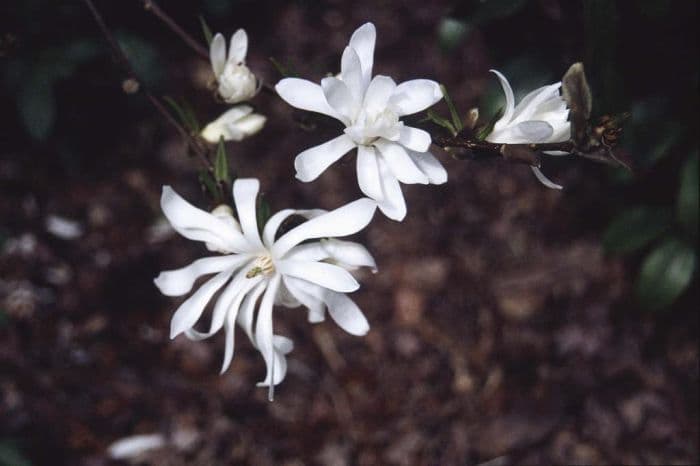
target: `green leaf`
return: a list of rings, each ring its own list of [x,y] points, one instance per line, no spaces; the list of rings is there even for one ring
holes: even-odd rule
[[[454,103],[448,93],[446,87],[442,84],[440,84],[440,88],[443,94],[446,103],[449,109],[451,115],[452,123],[457,133],[459,133],[463,128],[463,124]]]
[[[0,440],[0,466],[31,466],[31,462],[23,455],[14,443],[7,440]]]
[[[696,254],[693,248],[684,242],[671,237],[647,255],[642,264],[636,287],[637,298],[643,307],[650,310],[658,310],[669,306],[684,292],[691,282],[696,262]]]
[[[203,17],[200,14],[199,18],[202,29],[203,34],[205,39],[207,43],[207,45],[211,44],[213,37],[211,30]]]
[[[527,0],[482,0],[479,7],[474,15],[473,21],[479,23],[487,22],[496,19],[506,18],[519,12],[528,3]]]
[[[677,204],[677,209],[678,221],[689,235],[693,241],[697,240],[698,234],[699,191],[698,176],[699,165],[698,159],[697,151],[687,159],[683,167],[681,173]]]
[[[449,52],[455,49],[459,44],[463,42],[469,31],[469,27],[465,21],[449,17],[445,17],[441,21],[438,28],[438,36],[440,47],[444,50]]]
[[[195,133],[199,133],[200,125],[190,105],[183,101],[183,103],[179,104],[172,98],[165,95],[164,99],[169,106],[174,110],[182,124],[190,131]]]
[[[278,72],[282,77],[296,77],[299,75],[295,71],[291,64],[285,65],[273,57],[269,57],[270,61]]]
[[[603,246],[608,253],[627,254],[635,251],[645,246],[658,237],[670,226],[671,214],[665,209],[646,206],[638,206],[623,212],[616,217],[607,228],[603,238]]]
[[[209,194],[212,199],[216,202],[220,202],[222,197],[220,192],[215,181],[211,175],[207,170],[201,169],[198,175],[199,181],[202,186]]]
[[[269,219],[271,215],[271,209],[269,204],[261,194],[258,198],[258,207],[256,211],[257,222],[259,231],[262,232],[266,223]]]
[[[485,140],[493,130],[496,123],[501,117],[503,114],[503,107],[494,114],[487,124],[482,127],[476,132],[475,136],[476,140],[481,141]]]
[[[444,128],[448,131],[455,137],[458,133],[451,122],[445,118],[440,116],[432,110],[428,110],[426,114],[427,115],[426,120],[431,121],[436,124]]]
[[[214,175],[215,179],[218,183],[222,183],[228,184],[230,180],[230,177],[228,165],[228,160],[224,140],[222,135],[219,141],[216,154],[214,170]]]

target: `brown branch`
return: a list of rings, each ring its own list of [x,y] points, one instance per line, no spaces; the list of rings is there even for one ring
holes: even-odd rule
[[[151,104],[186,141],[204,165],[208,171],[213,171],[213,166],[207,155],[206,150],[202,148],[198,141],[170,114],[158,98],[157,98],[141,84],[141,81],[131,63],[123,50],[107,26],[102,16],[94,4],[92,0],[83,0],[90,11],[104,37],[108,43],[116,60],[126,73],[130,82],[128,86],[124,85],[125,89],[129,88],[135,91],[140,88]]]
[[[204,59],[209,60],[209,53],[206,48],[201,45],[200,42],[195,39],[190,35],[181,27],[166,13],[162,10],[154,0],[138,0],[143,3],[144,9],[152,13],[177,35],[194,51]]]

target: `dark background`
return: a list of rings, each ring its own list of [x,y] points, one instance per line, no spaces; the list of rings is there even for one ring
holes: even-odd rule
[[[380,273],[361,275],[362,289],[353,295],[373,327],[364,339],[346,335],[331,322],[310,326],[301,310],[276,309],[275,330],[295,340],[288,374],[271,404],[256,383],[264,374],[264,361],[244,338],[237,338],[234,364],[224,376],[217,375],[223,351],[222,335],[202,343],[168,339],[169,320],[178,302],[160,296],[152,281],[159,271],[183,266],[204,253],[201,247],[164,229],[158,203],[161,186],[168,183],[195,205],[210,207],[196,179],[197,161],[186,154],[184,143],[140,94],[126,96],[121,89],[122,74],[83,3],[27,0],[0,6],[0,109],[0,465],[107,465],[106,448],[117,439],[137,434],[163,433],[173,445],[140,457],[141,464],[490,464],[698,464],[698,279],[672,268],[644,268],[650,255],[668,241],[678,241],[687,257],[697,257],[691,211],[680,209],[677,198],[694,170],[696,183],[687,188],[697,204],[697,3],[688,1],[416,1],[296,2],[242,1],[161,2],[161,7],[197,39],[202,38],[198,15],[227,36],[243,26],[250,36],[248,65],[269,84],[280,79],[268,57],[292,64],[302,76],[315,80],[338,69],[340,54],[354,28],[370,20],[379,30],[374,72],[402,80],[423,77],[444,82],[463,113],[476,104],[487,118],[503,101],[490,67],[506,73],[517,94],[559,79],[572,62],[583,60],[593,89],[595,115],[631,111],[619,151],[635,165],[633,173],[562,157],[547,163],[544,171],[567,188],[559,193],[540,186],[527,168],[496,161],[457,161],[435,149],[450,174],[447,185],[403,187],[410,211],[402,224],[378,216],[358,237],[377,257]],[[270,121],[258,136],[228,146],[232,167],[239,176],[258,177],[271,209],[339,206],[360,196],[350,156],[313,183],[303,184],[293,179],[293,158],[299,151],[328,139],[325,129],[307,133],[295,125],[290,107],[264,92],[252,102]],[[96,2],[147,85],[157,95],[188,101],[203,122],[224,111],[207,90],[210,66],[136,1]],[[78,221],[84,234],[72,240],[58,238],[45,228],[50,215]],[[642,222],[624,223],[630,208],[640,210]],[[656,221],[661,226],[640,240],[638,233]]]

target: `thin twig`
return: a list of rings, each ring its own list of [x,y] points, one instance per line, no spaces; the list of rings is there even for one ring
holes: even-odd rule
[[[93,0],[83,0],[93,16],[110,47],[116,60],[126,73],[129,79],[136,83],[137,87],[142,88],[144,94],[155,109],[168,121],[188,143],[204,165],[209,171],[213,171],[213,166],[208,157],[206,152],[192,135],[173,117],[156,97],[142,85],[142,82],[138,76],[128,58],[107,26],[102,16],[92,1]]]
[[[204,59],[209,60],[209,52],[195,39],[190,35],[181,27],[166,13],[161,9],[155,1],[151,0],[140,0],[143,4],[144,8],[152,13],[164,23],[188,45],[194,51]]]

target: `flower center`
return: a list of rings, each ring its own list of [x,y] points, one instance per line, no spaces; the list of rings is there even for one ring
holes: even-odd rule
[[[388,139],[393,139],[396,135],[400,124],[398,115],[388,107],[381,109],[362,109],[351,127],[346,128],[345,132],[352,138],[355,143],[362,145],[369,145],[381,137]]]
[[[253,278],[259,275],[268,275],[272,274],[275,270],[274,264],[272,259],[269,254],[263,254],[265,255],[258,256],[254,262],[252,267],[246,274],[246,278]]]

